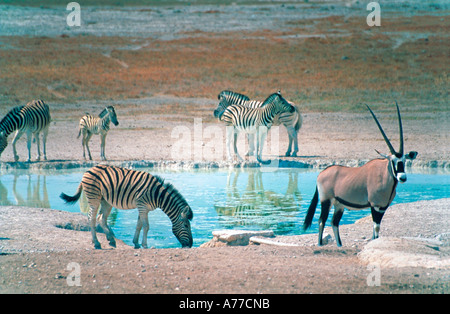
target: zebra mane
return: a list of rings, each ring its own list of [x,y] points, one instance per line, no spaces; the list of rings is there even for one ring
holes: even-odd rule
[[[101,112],[99,115],[100,118],[102,118],[108,114],[108,110],[106,106]]]
[[[176,198],[178,203],[182,203],[183,207],[188,207],[189,209],[188,217],[187,218],[191,221],[193,217],[193,213],[191,209],[183,195],[170,183],[165,181],[164,179],[157,175],[153,175],[153,176],[163,187],[170,195]]]
[[[24,106],[16,106],[7,113],[0,122],[0,129],[3,129],[4,124],[5,126],[6,127],[7,122],[12,118],[13,118],[18,115],[23,108]]]
[[[272,103],[279,97],[283,100],[285,99],[281,96],[281,95],[280,91],[277,92],[272,94],[266,98],[261,106],[262,107]]]
[[[225,98],[228,102],[230,98],[235,98],[240,100],[241,101],[249,101],[250,99],[249,97],[243,94],[242,94],[228,90],[224,90],[220,92],[218,96],[218,99]]]

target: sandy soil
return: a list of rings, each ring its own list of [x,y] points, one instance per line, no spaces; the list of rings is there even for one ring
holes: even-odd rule
[[[214,248],[136,250],[119,242],[116,249],[94,250],[90,242],[90,233],[82,230],[87,230],[86,219],[82,215],[52,210],[17,207],[1,207],[0,214],[2,225],[0,240],[3,254],[0,258],[0,293],[7,293],[448,293],[450,285],[449,212],[450,199],[396,205],[389,209],[383,221],[380,239],[369,242],[372,222],[365,218],[352,225],[341,226],[342,247],[338,249],[333,241],[322,247],[315,246],[316,235],[272,237],[274,242],[295,244],[299,246],[252,245],[235,247],[231,246]],[[76,263],[80,268],[80,286],[70,286],[73,270],[68,263]],[[369,265],[377,265],[380,275],[379,286],[368,285],[368,278],[374,269]],[[411,261],[413,257],[421,260],[421,267],[404,261]],[[99,235],[100,242],[106,242],[105,235]],[[407,215],[407,228],[403,225]],[[372,250],[367,251],[368,242]],[[428,215],[423,218],[424,210]],[[374,248],[377,243],[380,249]]]

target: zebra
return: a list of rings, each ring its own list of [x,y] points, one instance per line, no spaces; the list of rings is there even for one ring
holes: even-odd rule
[[[137,225],[133,240],[136,250],[139,246],[139,233],[143,229],[142,247],[147,248],[147,234],[149,229],[148,212],[157,208],[161,209],[170,219],[172,223],[172,231],[183,247],[192,247],[193,243],[190,222],[193,218],[193,212],[185,199],[175,188],[172,184],[164,182],[161,177],[142,171],[137,171],[119,167],[104,165],[97,165],[86,172],[83,176],[75,195],[70,197],[62,192],[60,196],[67,204],[74,204],[80,197],[84,189],[90,209],[88,215],[91,229],[92,241],[96,249],[102,249],[96,235],[96,219],[98,210],[100,205],[99,223],[105,232],[111,246],[116,246],[113,232],[107,224],[107,219],[112,207],[120,209],[130,209],[137,208],[139,212]]]
[[[294,103],[287,101],[296,108],[294,113],[285,112],[275,117],[273,125],[278,125],[283,124],[286,128],[289,138],[289,142],[288,149],[285,154],[286,157],[292,156],[293,157],[297,157],[298,150],[298,132],[302,125],[302,117],[297,107]],[[226,108],[230,105],[237,104],[252,108],[258,108],[262,106],[264,102],[254,100],[250,100],[248,96],[231,91],[225,90],[218,95],[219,103],[218,107],[214,111],[214,117],[220,119]],[[247,155],[252,155],[254,150],[254,145],[253,134],[248,134],[249,148]]]
[[[82,141],[83,153],[83,158],[86,159],[85,152],[85,146],[89,155],[89,159],[92,160],[91,154],[89,148],[88,143],[93,134],[100,134],[101,142],[101,150],[100,155],[102,160],[106,160],[105,153],[105,139],[110,127],[109,126],[111,120],[116,127],[119,124],[115,110],[113,106],[107,106],[99,115],[98,117],[90,116],[92,115],[87,114],[80,119],[79,126],[79,133],[77,137],[78,139],[82,133],[83,135]]]
[[[46,145],[48,133],[48,129],[51,121],[50,110],[48,105],[43,100],[33,100],[25,105],[15,107],[10,111],[6,115],[0,122],[0,157],[7,145],[7,138],[12,132],[16,131],[16,132],[12,141],[14,160],[18,162],[19,158],[16,149],[16,143],[25,131],[27,135],[28,163],[31,159],[31,144],[32,134],[36,141],[38,154],[36,159],[38,162],[41,158],[39,134],[43,132],[43,154],[44,160],[47,160],[46,151]]]
[[[229,160],[232,160],[231,151],[230,148],[233,134],[234,136],[234,152],[239,160],[243,161],[237,150],[236,143],[239,132],[243,131],[247,133],[252,133],[257,135],[256,159],[263,164],[268,163],[261,160],[262,150],[265,137],[273,122],[275,116],[284,112],[294,113],[296,109],[282,97],[280,91],[277,92],[270,95],[259,108],[251,108],[241,105],[231,105],[226,108],[221,117],[221,121],[224,121],[227,127],[227,137],[226,141],[227,145],[227,155]]]

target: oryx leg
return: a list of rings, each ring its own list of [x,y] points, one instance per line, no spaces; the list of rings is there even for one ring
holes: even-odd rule
[[[374,225],[373,226],[373,235],[372,239],[376,239],[379,237],[380,225],[381,221],[387,207],[385,208],[381,208],[371,207],[371,212]]]
[[[322,238],[325,225],[326,221],[328,217],[331,206],[331,202],[330,200],[326,200],[321,202],[321,214],[319,220],[319,228],[318,241],[318,245],[321,246],[323,245],[323,240]]]
[[[107,223],[107,219],[111,211],[112,207],[107,201],[103,199],[101,202],[99,220],[101,226],[105,233],[110,245],[113,247],[116,247],[116,243],[114,234],[110,227],[109,227]]]
[[[334,206],[335,208],[334,213],[332,219],[332,227],[336,241],[337,246],[341,248],[342,244],[339,232],[339,223],[342,217],[344,211],[344,207],[340,204],[335,204]]]

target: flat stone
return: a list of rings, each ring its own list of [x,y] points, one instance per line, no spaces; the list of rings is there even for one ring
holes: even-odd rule
[[[200,247],[214,247],[227,245],[234,246],[244,246],[249,244],[249,239],[254,236],[263,237],[274,237],[274,234],[272,230],[266,231],[257,231],[235,230],[220,230],[212,232],[214,238],[210,241],[201,245]]]

